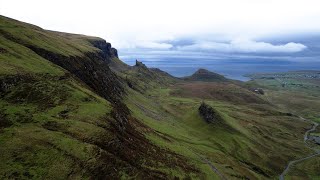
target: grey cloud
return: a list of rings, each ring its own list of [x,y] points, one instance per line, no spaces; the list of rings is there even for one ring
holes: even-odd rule
[[[208,41],[201,41],[191,45],[183,46],[178,46],[177,48],[178,50],[187,51],[194,50],[205,51],[224,52],[228,53],[232,52],[239,53],[291,53],[300,52],[308,48],[303,44],[299,43],[291,42],[284,44],[275,45],[270,43],[253,41],[254,40],[241,39],[237,39],[227,43],[216,42]]]

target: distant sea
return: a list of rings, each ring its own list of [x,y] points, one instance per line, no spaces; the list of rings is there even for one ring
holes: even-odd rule
[[[138,59],[149,67],[153,67],[158,68],[169,73],[174,76],[179,77],[188,76],[194,73],[197,69],[202,68],[221,74],[227,77],[227,78],[245,81],[249,80],[249,78],[243,76],[247,74],[258,73],[283,72],[301,70],[320,70],[320,61],[307,62],[271,59],[262,60],[250,59],[239,59],[225,60],[221,59],[217,60],[212,59],[208,60],[203,59],[173,58],[160,59],[154,59],[150,60],[146,59]],[[124,62],[130,65],[135,65],[135,59],[131,59],[121,58]]]

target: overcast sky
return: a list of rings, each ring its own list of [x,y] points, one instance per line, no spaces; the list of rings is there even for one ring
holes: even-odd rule
[[[191,51],[231,53],[294,53],[306,51],[310,47],[294,38],[289,39],[277,43],[273,42],[274,38],[316,34],[320,33],[320,0],[314,0],[197,0],[116,0],[112,1],[100,0],[92,0],[88,1],[80,0],[0,0],[0,14],[34,24],[46,29],[91,35],[101,37],[112,43],[115,48],[126,50],[139,49],[157,51],[166,51],[178,52]]]

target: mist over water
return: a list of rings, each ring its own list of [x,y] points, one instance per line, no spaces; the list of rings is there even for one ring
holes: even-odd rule
[[[214,59],[204,60],[206,59],[171,58],[161,59],[163,58],[155,59],[142,59],[144,58],[138,60],[141,61],[149,67],[153,67],[158,68],[169,73],[174,76],[179,77],[188,76],[194,73],[197,69],[202,68],[221,74],[229,78],[244,81],[250,80],[243,75],[254,73],[278,72],[282,72],[302,70],[320,70],[320,61],[313,61],[307,62],[303,61],[292,61],[275,59],[257,60],[252,58],[244,59],[232,59],[228,60]],[[135,65],[135,59],[129,58],[121,58],[124,62],[130,65]]]

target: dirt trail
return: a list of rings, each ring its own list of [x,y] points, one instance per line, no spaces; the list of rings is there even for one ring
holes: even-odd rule
[[[279,177],[279,180],[284,180],[285,175],[289,172],[291,166],[293,166],[293,165],[303,161],[320,155],[320,151],[313,148],[308,145],[307,142],[308,138],[310,133],[316,130],[316,129],[319,125],[318,123],[307,120],[301,117],[300,118],[305,121],[309,121],[313,123],[313,127],[305,132],[304,139],[305,146],[315,151],[315,153],[313,154],[300,159],[293,160],[289,162],[285,169]]]
[[[221,178],[219,179],[226,180],[227,180],[221,172],[207,159],[202,157],[199,158],[203,160],[203,162],[204,162],[209,165],[212,170],[213,171]]]
[[[221,180],[227,180],[227,179],[213,164],[213,163],[206,158],[200,155],[191,149],[189,147],[189,151],[190,150],[195,154],[205,163],[210,166],[211,170],[220,177]]]

